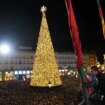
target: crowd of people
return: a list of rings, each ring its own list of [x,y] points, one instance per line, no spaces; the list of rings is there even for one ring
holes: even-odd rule
[[[81,101],[83,100],[82,90],[81,89],[81,85],[79,77],[77,78],[74,77],[76,76],[68,76],[66,75],[61,77],[62,81],[62,86],[58,87],[53,87],[41,88],[31,87],[30,84],[30,80],[25,80],[27,81],[21,80],[16,80],[0,82],[0,105],[79,105],[79,104],[81,105]],[[88,99],[91,104],[88,105],[104,105],[105,103],[105,74],[100,73],[100,72],[96,66],[92,66],[94,67],[91,67],[91,72],[87,72],[86,74],[86,78],[84,79],[84,83],[87,89],[89,95]],[[85,101],[82,105],[86,105]]]
[[[30,87],[29,81],[12,81],[0,82],[0,105],[78,105],[78,104],[81,100],[80,95],[81,91],[80,93],[80,86],[79,79],[78,79],[74,77],[70,77],[64,76],[62,77],[63,85],[61,87],[51,88],[42,88],[44,89]]]

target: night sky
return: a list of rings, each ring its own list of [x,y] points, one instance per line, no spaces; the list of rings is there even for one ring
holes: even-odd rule
[[[39,33],[41,19],[42,15],[40,11],[40,7],[43,5],[46,5],[48,9],[46,14],[50,32],[55,51],[60,52],[73,51],[73,47],[71,37],[69,32],[68,19],[65,5],[64,0],[0,0],[0,43],[4,42],[8,42],[12,44],[15,47],[20,45],[25,46],[32,46],[34,51],[36,48],[36,46]],[[101,27],[101,23],[100,19],[96,0],[72,0],[73,7],[75,14],[80,34],[80,38],[82,45],[82,50],[85,52],[93,51],[94,50],[98,56],[98,59],[102,64],[103,60],[103,53],[105,53],[105,41],[103,38],[102,30]],[[102,7],[104,16],[105,18],[105,0],[100,0]]]

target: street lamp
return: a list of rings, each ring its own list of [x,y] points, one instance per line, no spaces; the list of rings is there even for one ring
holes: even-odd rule
[[[0,52],[3,54],[8,54],[10,51],[10,46],[7,44],[2,44],[0,47]]]
[[[7,55],[9,52],[10,54],[10,46],[8,44],[4,43],[5,44],[1,44],[0,47],[0,54]],[[5,79],[5,71],[2,71],[2,81],[6,80]]]

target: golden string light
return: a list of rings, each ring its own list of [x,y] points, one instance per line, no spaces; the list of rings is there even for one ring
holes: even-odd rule
[[[57,62],[56,61],[54,50],[51,39],[50,34],[48,27],[48,26],[46,18],[45,12],[47,9],[44,5],[42,8],[41,6],[42,15],[43,13],[42,19],[39,35],[37,46],[35,57],[33,68],[32,74],[31,81],[30,85],[33,86],[44,87],[48,87],[49,85],[49,81],[52,88],[53,85],[54,86],[58,86],[62,84],[59,71],[58,70]]]

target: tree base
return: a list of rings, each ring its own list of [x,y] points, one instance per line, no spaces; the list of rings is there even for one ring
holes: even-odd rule
[[[45,91],[50,91],[48,90],[52,91],[51,90],[59,91],[61,89],[62,85],[58,85],[60,86],[47,87],[41,87],[35,86],[31,86],[29,87],[33,90],[39,90],[42,91],[40,90]]]

